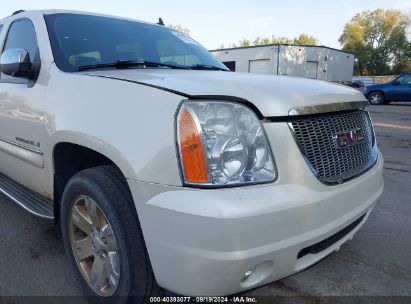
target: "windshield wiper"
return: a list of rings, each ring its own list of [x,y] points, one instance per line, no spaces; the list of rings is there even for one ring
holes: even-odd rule
[[[196,65],[190,66],[191,69],[196,70],[207,70],[224,71],[230,71],[230,70],[219,67],[218,67],[211,65],[202,64],[198,64]]]
[[[105,68],[109,68],[126,69],[132,67],[138,67],[142,68],[151,67],[166,67],[174,69],[190,69],[190,67],[167,64],[158,62],[148,61],[136,61],[118,60],[120,61],[109,63],[105,63],[89,65],[86,65],[78,67],[78,71],[83,71],[87,70]]]

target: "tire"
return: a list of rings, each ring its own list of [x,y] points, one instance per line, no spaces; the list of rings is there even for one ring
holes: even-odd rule
[[[102,166],[84,170],[78,173],[71,178],[65,188],[62,199],[60,216],[62,236],[66,253],[70,260],[73,270],[77,273],[85,294],[91,302],[120,304],[127,303],[140,303],[147,302],[150,296],[158,295],[160,291],[153,274],[134,203],[124,178],[117,168],[113,166]]]
[[[371,92],[369,95],[368,99],[371,105],[383,105],[385,101],[384,95],[380,92]]]

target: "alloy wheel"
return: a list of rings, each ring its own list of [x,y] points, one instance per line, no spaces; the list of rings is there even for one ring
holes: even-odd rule
[[[83,277],[91,289],[97,294],[104,297],[112,296],[116,291],[119,284],[120,274],[120,256],[116,240],[111,226],[106,216],[95,200],[87,196],[83,195],[76,198],[72,205],[69,217],[69,230],[71,247],[78,267]]]
[[[371,104],[376,105],[382,104],[382,97],[381,95],[377,93],[373,93],[372,95],[371,93],[370,99],[371,100],[369,100]]]

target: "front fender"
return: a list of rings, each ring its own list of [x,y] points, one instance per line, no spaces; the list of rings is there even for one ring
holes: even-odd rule
[[[121,170],[125,177],[137,180],[137,177],[131,165],[127,160],[122,154],[122,153],[109,143],[105,142],[100,139],[88,134],[67,130],[59,130],[51,135],[49,139],[49,144],[47,147],[47,155],[54,155],[54,149],[58,144],[63,143],[69,143],[78,145],[89,149],[97,152],[103,155],[109,159]]]
[[[55,145],[61,142],[77,144],[98,152],[113,161],[122,171],[126,178],[139,181],[169,185],[181,186],[181,182],[175,146],[174,121],[175,112],[183,97],[172,93],[132,83],[116,80],[71,73],[63,73],[53,64],[50,69],[50,79],[45,104],[46,129],[48,133],[47,154],[51,156]]]

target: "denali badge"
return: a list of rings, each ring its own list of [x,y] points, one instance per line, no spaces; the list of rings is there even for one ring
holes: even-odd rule
[[[345,149],[356,144],[360,142],[364,139],[363,133],[361,128],[358,128],[351,130],[337,133],[336,135],[332,135],[337,149]]]

